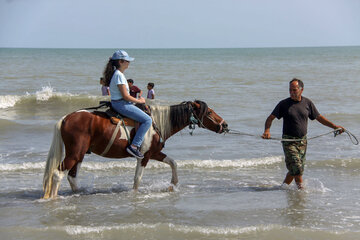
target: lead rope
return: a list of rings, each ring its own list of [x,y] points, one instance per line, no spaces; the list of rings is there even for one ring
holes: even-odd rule
[[[333,133],[335,137],[340,134],[341,128],[337,128],[339,129],[336,129],[327,133],[326,133],[309,138],[306,140],[309,140],[321,137]],[[348,135],[350,140],[354,145],[358,145],[359,143],[359,142],[355,135],[353,134],[349,131],[345,129],[344,132]],[[241,135],[249,136],[258,137],[258,135],[256,135],[245,133],[235,130],[230,129],[228,133],[230,134]],[[285,141],[288,142],[302,141],[304,139],[293,139],[275,138],[269,138],[269,140]]]

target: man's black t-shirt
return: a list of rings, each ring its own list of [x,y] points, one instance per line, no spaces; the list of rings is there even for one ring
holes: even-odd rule
[[[275,117],[279,119],[284,118],[283,123],[283,134],[291,136],[300,138],[306,135],[307,133],[308,117],[312,120],[316,119],[320,114],[310,99],[303,97],[300,102],[292,100],[290,97],[281,101],[280,101],[271,114],[275,116]]]

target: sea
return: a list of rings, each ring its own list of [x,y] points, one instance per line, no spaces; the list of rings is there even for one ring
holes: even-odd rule
[[[303,95],[311,99],[321,114],[334,123],[343,126],[356,137],[360,138],[360,46],[345,47],[186,49],[125,49],[135,60],[125,72],[146,95],[148,82],[154,82],[155,98],[150,104],[169,106],[186,101],[202,100],[227,122],[233,134],[219,134],[198,127],[192,132],[187,127],[167,140],[163,152],[177,162],[179,183],[172,192],[168,191],[171,178],[171,168],[166,164],[151,160],[147,166],[138,192],[132,190],[136,163],[134,158],[108,159],[92,154],[86,155],[79,173],[80,192],[73,193],[65,177],[62,181],[58,198],[43,200],[42,182],[46,160],[52,139],[54,125],[63,116],[80,109],[98,106],[100,101],[109,100],[109,96],[101,96],[100,77],[109,58],[116,49],[34,49],[0,48],[0,239],[9,239],[148,239],[165,240],[174,239],[265,239],[269,240],[294,239],[360,239],[360,147],[345,133],[334,137],[332,130],[316,121],[309,121],[307,158],[304,175],[305,189],[298,191],[294,183],[288,186],[282,185],[286,170],[281,142],[282,120],[274,120],[271,129],[273,140],[261,139],[266,119],[280,100],[289,97],[288,83],[294,77],[302,79],[305,85]]]

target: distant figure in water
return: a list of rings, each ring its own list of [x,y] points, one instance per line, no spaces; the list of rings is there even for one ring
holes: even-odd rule
[[[340,129],[339,133],[344,132],[344,128],[333,123],[320,114],[311,100],[302,96],[304,85],[300,79],[295,78],[290,81],[289,86],[290,97],[280,101],[266,120],[265,125],[265,129],[262,138],[267,139],[271,139],[270,130],[272,122],[275,118],[279,119],[283,118],[283,132],[282,139],[292,139],[296,141],[282,141],[283,150],[284,152],[286,165],[288,172],[283,183],[288,184],[289,185],[294,179],[299,189],[303,189],[303,180],[302,176],[304,171],[304,167],[306,158],[307,140],[307,135],[308,117],[312,120],[316,119],[319,122],[324,125],[334,129]]]
[[[134,97],[135,98],[137,98],[137,94],[139,93],[139,97],[142,97],[142,93],[143,93],[141,89],[139,89],[136,85],[135,87],[133,79],[128,79],[128,81],[127,79],[130,90],[130,95]]]
[[[150,82],[149,82],[147,86],[148,91],[147,98],[150,99],[154,99],[155,97],[155,92],[153,88],[154,88],[154,83]]]
[[[102,96],[106,96],[111,94],[110,93],[109,86],[105,86],[105,79],[106,78],[102,77],[100,79],[100,84],[102,85],[101,89],[102,93]]]

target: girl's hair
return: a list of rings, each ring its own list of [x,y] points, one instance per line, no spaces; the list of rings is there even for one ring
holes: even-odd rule
[[[121,63],[125,62],[124,61],[123,59],[117,60],[112,60],[110,57],[109,60],[105,67],[104,72],[103,70],[104,81],[104,85],[109,87],[111,79],[115,71],[115,70],[119,68]]]

